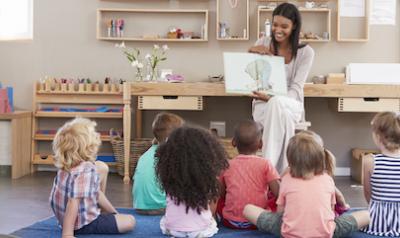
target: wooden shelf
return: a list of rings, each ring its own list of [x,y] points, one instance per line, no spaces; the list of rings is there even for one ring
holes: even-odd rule
[[[90,91],[82,92],[76,91],[72,92],[66,91],[55,91],[57,90],[51,91],[46,91],[41,90],[37,91],[37,94],[52,95],[58,95],[56,94],[63,95],[113,95],[111,96],[118,95],[122,95],[122,92],[110,92],[96,91],[88,92]]]
[[[81,117],[92,118],[122,118],[123,114],[122,112],[107,112],[103,113],[99,112],[53,112],[41,111],[37,111],[35,114],[36,117],[43,117],[62,118],[71,118],[79,116]]]
[[[34,137],[35,140],[40,141],[53,141],[53,140],[55,136],[54,134],[35,134]],[[101,135],[100,139],[103,141],[111,141],[111,137],[108,135]]]
[[[131,41],[154,42],[204,42],[208,41],[208,10],[198,9],[127,9],[105,8],[97,9],[97,40],[114,41]],[[111,21],[111,19],[124,19],[124,32],[122,37],[109,36],[107,22]],[[192,32],[193,36],[201,37],[202,38],[190,39],[170,39],[166,37],[170,26],[174,26],[180,29],[184,32]]]
[[[54,165],[54,157],[53,155],[35,154],[33,157],[32,164],[37,165]],[[116,166],[116,162],[104,162],[109,166]],[[46,159],[42,159],[42,157],[46,157]]]
[[[205,39],[177,39],[159,38],[129,38],[123,37],[125,38],[109,37],[99,37],[98,40],[115,41],[134,41],[153,42],[206,42],[209,40]]]
[[[301,7],[299,10],[302,15],[302,22],[303,22],[301,31],[305,34],[311,32],[318,35],[321,39],[304,39],[306,38],[301,39],[301,42],[318,43],[328,43],[331,39],[331,10],[328,8],[312,8],[310,9]],[[260,35],[260,31],[264,31],[264,23],[266,19],[270,19],[272,26],[272,13],[274,9],[266,8],[258,8],[257,33],[257,39]],[[326,32],[328,35],[328,39],[322,39],[322,36]]]

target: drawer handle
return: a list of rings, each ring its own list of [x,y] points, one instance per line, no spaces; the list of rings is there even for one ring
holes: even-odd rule
[[[170,100],[174,100],[178,99],[178,96],[163,96],[162,95],[163,99]]]
[[[366,102],[376,102],[380,100],[379,98],[364,98],[362,99]]]

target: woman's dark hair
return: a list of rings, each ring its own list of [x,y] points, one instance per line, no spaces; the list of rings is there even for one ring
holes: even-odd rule
[[[227,159],[227,155],[224,149],[220,144],[215,136],[205,129],[185,126],[173,130],[165,143],[161,145],[157,151],[156,173],[160,183],[170,198],[178,205],[182,202],[187,206],[186,211],[188,212],[189,208],[195,209],[199,213],[204,209],[208,209],[209,202],[218,198],[220,194],[220,189],[219,182],[217,178],[222,170],[226,169],[229,165]]]
[[[276,16],[282,16],[290,20],[293,24],[293,29],[290,35],[289,41],[291,46],[293,58],[297,56],[297,50],[305,46],[305,44],[300,45],[299,42],[299,37],[301,29],[302,24],[301,15],[299,11],[296,6],[290,3],[282,3],[275,8],[272,15],[273,19]],[[274,51],[274,54],[277,55],[279,46],[277,41],[276,40],[274,35],[272,33],[272,43]]]

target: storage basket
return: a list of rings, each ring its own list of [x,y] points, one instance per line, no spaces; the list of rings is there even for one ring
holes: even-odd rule
[[[238,154],[237,150],[232,144],[232,138],[220,138],[219,141],[224,148],[227,154],[229,159],[231,159],[235,158]]]
[[[130,141],[130,148],[129,171],[129,176],[132,177],[136,168],[138,160],[139,160],[140,156],[150,148],[152,144],[152,139],[148,138],[136,138]],[[111,129],[110,133],[111,143],[116,162],[116,169],[118,174],[124,177],[124,143],[123,138],[118,134],[114,136]]]

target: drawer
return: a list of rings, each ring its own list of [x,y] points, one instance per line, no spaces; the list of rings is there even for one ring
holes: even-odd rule
[[[338,112],[371,112],[392,111],[400,111],[400,99],[392,98],[338,98]]]
[[[203,96],[138,96],[138,109],[143,110],[203,110]]]

